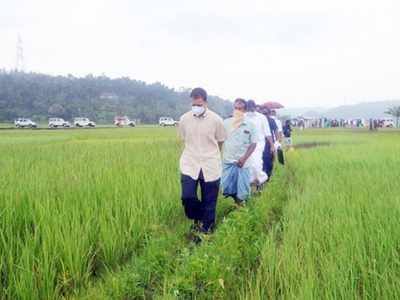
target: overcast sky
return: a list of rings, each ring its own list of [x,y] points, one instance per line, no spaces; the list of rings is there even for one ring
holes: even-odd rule
[[[237,97],[254,98],[259,102],[267,100],[278,100],[291,107],[314,106],[330,106],[368,101],[400,98],[400,0],[336,0],[332,1],[316,0],[249,0],[245,1],[225,0],[180,1],[168,0],[0,0],[0,68],[10,69],[15,66],[17,34],[22,36],[26,70],[54,74],[71,74],[82,76],[91,73],[96,75],[105,74],[112,77],[126,76],[148,82],[160,81],[173,88],[203,86],[211,93],[230,99]]]

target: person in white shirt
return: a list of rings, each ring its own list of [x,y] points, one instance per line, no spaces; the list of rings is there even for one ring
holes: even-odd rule
[[[277,126],[278,130],[278,136],[276,136],[275,147],[276,149],[280,147],[283,137],[283,128],[282,123],[277,117],[276,112],[275,110],[271,110],[271,118],[273,118]]]
[[[257,144],[256,148],[251,156],[250,155],[249,162],[251,175],[250,178],[252,183],[259,187],[265,183],[268,179],[268,175],[263,171],[263,153],[265,146],[266,142],[273,144],[271,135],[272,136],[268,121],[266,117],[262,114],[256,111],[256,103],[252,100],[247,101],[247,110],[246,117],[248,121],[252,123],[255,129],[256,139]]]

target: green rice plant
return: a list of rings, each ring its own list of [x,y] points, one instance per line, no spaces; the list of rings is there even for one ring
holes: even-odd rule
[[[52,299],[73,293],[86,285],[91,278],[124,262],[139,250],[152,227],[170,222],[175,216],[179,216],[178,185],[179,174],[171,159],[177,161],[178,147],[174,130],[168,130],[150,137],[149,129],[137,130],[102,129],[94,131],[53,131],[22,133],[2,132],[0,166],[0,185],[1,235],[0,246],[2,285],[1,297],[8,299]]]
[[[255,199],[245,208],[228,213],[232,208],[232,201],[220,199],[218,207],[218,224],[216,232],[197,247],[186,238],[190,222],[184,217],[180,199],[178,160],[181,148],[174,129],[156,128],[101,129],[92,130],[0,130],[0,299],[237,299],[300,298],[315,299],[395,299],[400,297],[399,238],[397,226],[400,215],[399,194],[399,133],[395,131],[377,132],[329,129],[294,132],[295,144],[323,144],[314,148],[299,148],[287,154],[288,164],[280,169],[261,197]]]
[[[398,284],[400,277],[400,238],[397,225],[400,218],[400,187],[397,183],[400,173],[398,166],[400,162],[400,145],[397,132],[362,136],[348,135],[354,140],[353,144],[337,145],[294,152],[289,159],[290,166],[294,169],[294,179],[289,191],[289,199],[283,213],[282,232],[272,234],[266,239],[263,254],[257,275],[250,279],[251,282],[242,298],[249,299],[394,299],[400,298],[400,288]]]

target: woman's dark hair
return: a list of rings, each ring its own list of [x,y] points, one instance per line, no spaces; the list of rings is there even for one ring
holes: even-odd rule
[[[207,93],[205,89],[198,87],[199,88],[194,88],[191,92],[190,97],[195,99],[197,98],[201,98],[205,101],[207,101]]]
[[[245,100],[241,98],[237,98],[234,102],[235,103],[239,103],[243,104],[245,110],[247,111],[247,104],[246,100]]]

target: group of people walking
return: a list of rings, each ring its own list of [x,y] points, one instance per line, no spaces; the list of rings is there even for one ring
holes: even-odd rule
[[[214,228],[218,194],[221,187],[224,196],[233,198],[236,204],[241,206],[245,204],[253,191],[261,191],[263,187],[271,177],[276,153],[282,154],[281,144],[284,130],[281,121],[277,119],[275,111],[262,107],[257,106],[253,100],[246,100],[239,98],[234,101],[233,113],[231,117],[224,120],[217,114],[209,109],[207,103],[207,92],[202,88],[196,88],[191,91],[192,109],[181,117],[179,124],[179,133],[184,145],[184,149],[180,159],[180,166],[182,194],[181,198],[186,216],[193,221],[192,230],[204,233],[210,233]],[[200,200],[198,196],[198,186],[200,186]]]

